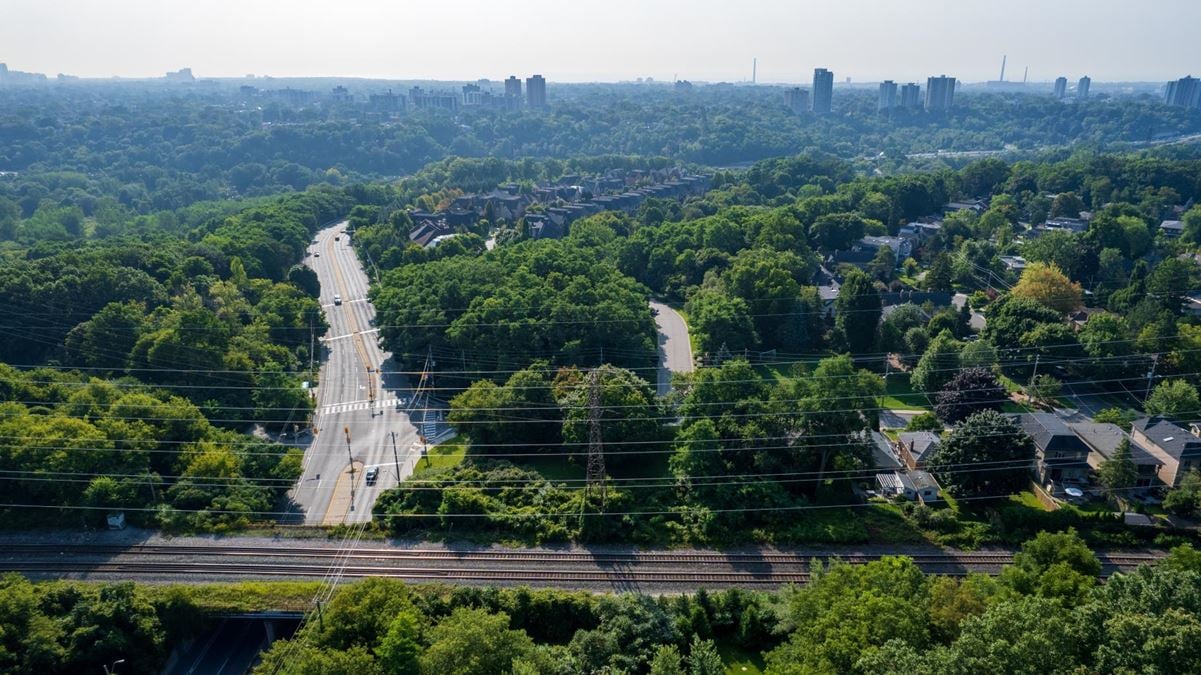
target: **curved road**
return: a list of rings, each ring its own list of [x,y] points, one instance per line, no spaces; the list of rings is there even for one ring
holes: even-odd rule
[[[404,397],[404,381],[392,374],[387,381],[380,378],[380,369],[391,370],[390,354],[380,349],[375,324],[375,308],[367,301],[368,279],[345,233],[347,223],[343,221],[319,231],[304,262],[317,273],[321,287],[320,302],[331,328],[321,339],[323,356],[314,421],[314,435],[305,455],[303,475],[290,495],[297,510],[303,514],[306,525],[332,525],[369,520],[377,494],[410,475],[420,454],[417,431],[396,400]],[[367,487],[364,473],[371,467],[380,467],[376,484]],[[340,296],[341,304],[335,304],[335,296]]]
[[[654,313],[658,336],[658,344],[659,366],[657,380],[657,393],[661,396],[667,395],[671,389],[672,374],[693,372],[694,363],[687,325],[682,316],[668,305],[651,300],[649,304]]]

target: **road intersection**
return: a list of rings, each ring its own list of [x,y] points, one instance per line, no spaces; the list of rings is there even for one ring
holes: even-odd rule
[[[303,262],[317,273],[321,288],[320,301],[331,329],[321,340],[322,360],[311,441],[306,449],[303,474],[291,494],[295,509],[308,525],[336,525],[370,520],[372,506],[379,494],[410,475],[421,455],[422,442],[405,404],[408,400],[405,378],[397,374],[389,353],[380,348],[375,327],[375,309],[367,298],[369,280],[350,243],[346,221],[321,229]],[[367,486],[366,469],[379,466],[378,480]]]

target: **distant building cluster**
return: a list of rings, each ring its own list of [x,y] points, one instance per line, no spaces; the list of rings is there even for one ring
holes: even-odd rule
[[[169,82],[186,83],[190,83],[194,82],[196,78],[194,76],[191,68],[181,68],[180,70],[168,72],[164,75],[164,79]]]
[[[894,80],[886,80],[880,83],[878,97],[878,110],[883,111],[900,108],[913,109],[923,107],[932,111],[952,108],[957,81],[954,77],[940,75],[928,78],[925,97],[922,97],[921,86],[912,82],[899,86]],[[834,73],[826,68],[815,68],[811,92],[797,87],[784,90],[785,105],[793,112],[800,113],[807,110],[817,114],[825,114],[832,111]]]
[[[486,79],[462,85],[459,91],[412,86],[405,95],[389,89],[384,93],[372,93],[367,96],[366,109],[376,113],[390,114],[410,109],[438,109],[456,112],[465,108],[487,108],[517,110],[522,108],[541,109],[547,107],[546,80],[540,75],[532,75],[523,82],[514,75],[503,81],[503,92],[494,92],[491,87],[494,83]],[[263,89],[250,85],[242,85],[239,92],[244,96],[273,98],[301,106],[321,99],[317,92],[290,89]],[[348,105],[363,101],[345,86],[340,85],[333,88],[325,100],[339,105]],[[184,69],[175,73],[168,73],[167,80],[184,81],[181,74],[191,77],[191,69]]]
[[[1201,86],[1198,79],[1190,75],[1167,84],[1165,95],[1165,103],[1170,106],[1196,109],[1201,107]]]
[[[0,63],[0,84],[26,84],[41,83],[47,81],[47,77],[43,74],[39,73],[29,73],[20,71],[10,70],[6,63]]]
[[[502,221],[512,224],[522,222],[531,239],[561,238],[567,234],[572,223],[584,217],[607,211],[635,213],[647,198],[682,200],[691,196],[701,196],[710,188],[711,176],[692,174],[679,167],[648,171],[615,169],[596,176],[566,175],[556,181],[539,184],[529,191],[516,184],[502,185],[490,192],[461,195],[452,201],[447,209],[438,211],[413,211],[409,214],[414,224],[409,236],[411,243],[430,248],[462,229],[471,228],[484,221],[494,224]]]

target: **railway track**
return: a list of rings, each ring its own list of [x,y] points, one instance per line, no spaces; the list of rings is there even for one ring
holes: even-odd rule
[[[807,582],[809,574],[801,571],[779,572],[693,572],[641,571],[619,572],[596,570],[464,568],[404,567],[348,565],[340,569],[344,577],[386,577],[410,580],[428,580],[454,582],[611,584],[615,582],[654,584],[681,584],[772,585]],[[82,563],[63,561],[31,561],[0,564],[4,570],[33,574],[62,573],[72,574],[167,575],[187,574],[225,576],[283,577],[321,578],[330,571],[330,566],[313,564],[168,562],[128,562]]]
[[[888,555],[905,555],[919,564],[960,564],[971,565],[1010,564],[1014,558],[1011,552],[955,552],[919,554],[746,552],[715,553],[711,552],[601,552],[571,551],[406,549],[357,547],[348,551],[332,547],[303,546],[151,545],[69,545],[5,545],[0,555],[10,557],[32,555],[108,556],[112,555],[269,557],[484,562],[519,562],[601,564],[673,565],[684,564],[755,565],[807,565],[810,561],[835,559],[854,564],[872,562]],[[1154,562],[1162,556],[1154,553],[1103,553],[1099,554],[1102,560],[1121,565],[1134,565]]]
[[[487,584],[530,584],[566,587],[641,585],[686,588],[701,586],[772,586],[808,582],[811,561],[836,559],[853,564],[866,564],[888,555],[875,553],[705,552],[644,551],[616,552],[510,550],[473,550],[366,548],[343,550],[330,546],[277,546],[168,544],[119,545],[53,544],[11,544],[0,550],[0,570],[40,576],[179,578],[186,581],[243,577],[266,578],[322,578],[335,568],[346,578],[375,576],[417,581]],[[970,572],[996,573],[1014,559],[1010,551],[908,554],[925,572],[959,577]],[[1100,553],[1106,575],[1158,560],[1158,553]]]

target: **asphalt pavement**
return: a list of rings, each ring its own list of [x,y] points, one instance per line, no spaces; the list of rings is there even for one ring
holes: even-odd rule
[[[406,386],[410,378],[397,373],[390,354],[379,347],[375,308],[367,299],[369,280],[347,236],[345,220],[318,232],[304,263],[315,271],[321,284],[320,302],[331,329],[321,338],[322,358],[312,435],[305,453],[303,474],[291,494],[297,516],[309,525],[332,525],[370,520],[373,503],[382,491],[392,487],[411,474],[420,456],[421,443],[407,406],[413,393]],[[364,473],[373,467],[379,467],[378,479],[368,487]]]
[[[692,372],[695,368],[687,325],[682,316],[668,305],[653,300],[648,303],[654,312],[658,335],[658,346],[659,364],[657,380],[657,393],[662,397],[671,391],[671,380],[674,373],[683,373]]]

